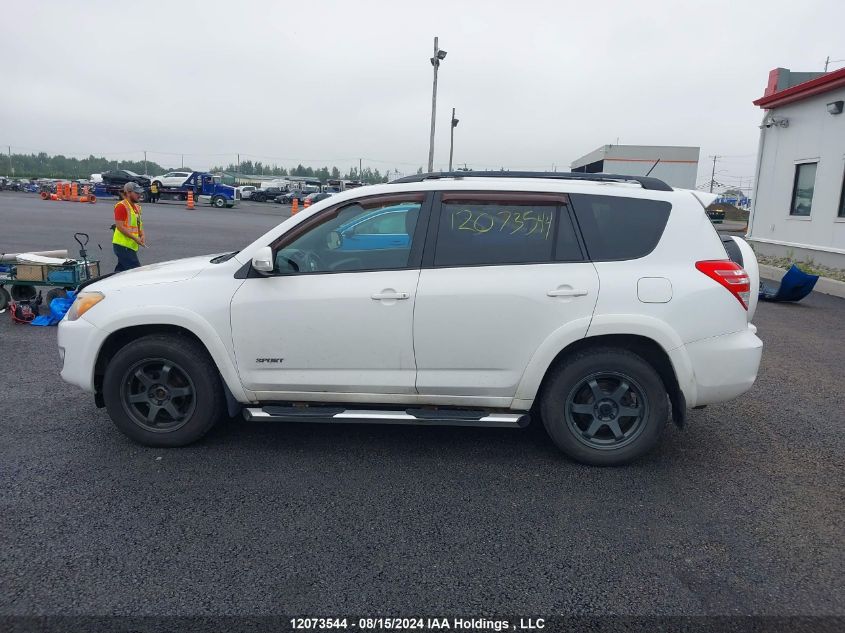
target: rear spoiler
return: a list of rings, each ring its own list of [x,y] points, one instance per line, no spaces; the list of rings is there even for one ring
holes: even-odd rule
[[[719,197],[718,194],[710,192],[706,192],[695,190],[687,190],[696,198],[697,198],[704,208],[709,207]]]

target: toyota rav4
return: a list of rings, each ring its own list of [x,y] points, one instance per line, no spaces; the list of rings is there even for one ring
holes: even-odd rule
[[[92,393],[120,430],[137,442],[154,446],[182,446],[198,440],[221,418],[242,413],[246,420],[519,427],[539,418],[557,447],[574,459],[593,464],[623,464],[654,447],[669,417],[682,426],[688,409],[729,400],[746,392],[755,380],[763,349],[752,322],[759,271],[754,253],[744,241],[734,237],[727,250],[705,213],[707,194],[671,188],[657,179],[597,174],[456,172],[424,174],[337,194],[290,218],[238,252],[156,264],[100,279],[82,288],[58,330],[63,379]]]

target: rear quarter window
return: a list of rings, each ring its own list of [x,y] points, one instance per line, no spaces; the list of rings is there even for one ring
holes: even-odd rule
[[[646,256],[658,245],[672,209],[669,202],[634,198],[581,194],[569,194],[575,215],[583,236],[589,258],[594,261],[606,261],[635,259]]]

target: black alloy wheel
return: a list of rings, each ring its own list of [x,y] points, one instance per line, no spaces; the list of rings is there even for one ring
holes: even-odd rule
[[[617,449],[633,442],[642,431],[649,412],[648,400],[642,387],[632,377],[616,372],[598,372],[586,377],[571,390],[566,400],[566,421],[574,436],[591,448],[603,450]]]
[[[539,410],[544,426],[553,442],[568,456],[583,463],[606,466],[620,465],[642,457],[656,446],[669,415],[669,398],[663,380],[653,365],[641,355],[624,348],[595,346],[571,354],[562,359],[550,370],[540,394]]]
[[[182,367],[171,360],[160,358],[143,359],[131,366],[126,372],[122,381],[121,398],[126,412],[138,426],[145,430],[156,433],[166,433],[174,431],[185,425],[193,413],[196,406],[196,392],[194,384],[189,375]]]

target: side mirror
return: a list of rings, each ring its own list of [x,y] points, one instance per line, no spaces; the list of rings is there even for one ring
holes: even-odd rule
[[[271,247],[266,246],[259,249],[252,258],[252,267],[257,271],[263,273],[272,273],[274,269],[273,255]]]

